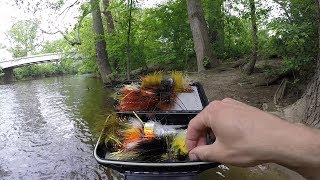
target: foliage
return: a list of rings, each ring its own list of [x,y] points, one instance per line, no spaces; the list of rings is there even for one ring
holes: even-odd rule
[[[219,58],[223,58],[225,42],[224,43],[225,38],[224,29],[225,24],[224,20],[225,16],[223,5],[224,5],[225,0],[203,0],[203,7],[205,12],[208,25],[209,29],[209,33],[210,39],[213,45],[215,52]]]
[[[16,68],[14,71],[15,77],[18,79],[20,79],[28,77],[43,77],[52,76],[57,70],[58,69],[56,65],[52,64],[45,64],[41,65],[37,65],[24,67],[20,68]]]
[[[310,74],[310,68],[314,67],[315,59],[317,55],[317,48],[318,42],[317,32],[316,15],[314,1],[308,0],[309,1],[293,0],[289,2],[288,1],[286,7],[290,7],[286,10],[290,15],[289,17],[285,16],[280,17],[275,19],[269,24],[269,28],[272,33],[269,40],[266,45],[267,52],[270,55],[278,55],[284,59],[285,67],[284,65],[285,70],[293,70],[299,73],[304,76]]]
[[[17,80],[31,77],[35,78],[42,77],[47,77],[59,75],[68,74],[76,74],[80,65],[81,64],[76,63],[75,64],[73,60],[63,60],[65,61],[49,63],[23,67],[14,69],[14,73]]]
[[[92,25],[92,19],[88,17],[83,20],[81,29],[80,30],[82,41],[81,45],[74,48],[77,48],[77,52],[81,57],[85,57],[83,61],[83,63],[79,70],[79,73],[83,74],[84,73],[94,73],[98,74],[98,69],[95,58],[95,51],[94,46],[95,48],[94,39]]]
[[[282,59],[283,65],[278,72],[294,71],[303,76],[307,74],[315,62],[317,47],[316,9],[313,0],[276,0],[265,2],[256,0],[257,12],[259,48],[259,58],[278,57]],[[186,0],[173,0],[158,6],[149,8],[142,8],[135,0],[132,15],[132,29],[130,38],[131,44],[131,61],[130,65],[132,70],[154,64],[167,64],[171,67],[182,70],[196,70],[196,61],[191,32],[188,20]],[[215,43],[213,47],[219,59],[223,61],[229,59],[236,59],[252,55],[252,42],[249,0],[243,0],[203,0],[204,11],[210,33],[210,40]],[[49,67],[56,70],[55,73],[75,72],[80,73],[98,73],[92,26],[92,18],[87,15],[91,8],[87,2],[81,2],[79,20],[80,24],[81,46],[70,46],[67,41],[59,40],[43,44],[39,47],[29,51],[33,53],[62,52],[69,54],[76,54],[84,60],[73,63],[66,61],[64,66],[57,64],[49,64],[45,66],[33,67],[33,71],[42,72],[36,68],[43,68],[48,70],[44,74],[50,74]],[[105,31],[105,36],[110,64],[114,73],[122,74],[126,71],[127,51],[127,39],[129,8],[127,0],[112,0],[109,8],[114,20],[115,30],[109,34]],[[72,38],[77,37],[77,27],[66,34]],[[65,2],[60,0],[56,5],[54,10],[58,12]],[[25,76],[32,74],[30,68],[23,73],[19,70],[19,74]],[[21,56],[19,45],[16,45],[16,57]],[[108,24],[104,18],[104,27]]]
[[[37,36],[38,31],[39,21],[37,20],[26,20],[24,21],[19,21],[13,25],[6,35],[10,42],[11,46],[8,50],[8,51],[12,53],[13,57],[16,58],[27,56],[28,54],[32,54],[36,49],[37,45],[38,34]]]
[[[232,15],[230,15],[225,17],[225,22],[226,20],[225,27],[225,52],[224,50],[225,56],[223,57],[227,59],[230,58],[240,58],[242,57],[250,54],[252,45],[251,26],[250,21],[247,19],[242,19]]]
[[[182,0],[178,0],[159,7],[159,8],[154,11],[156,16],[153,19],[159,19],[159,25],[153,28],[159,29],[158,33],[155,40],[161,41],[161,47],[167,47],[161,52],[162,56],[155,57],[158,61],[173,62],[177,67],[181,67],[186,70],[186,65],[191,61],[196,62],[195,53],[193,49],[193,45],[192,36],[188,20],[187,9],[186,1]],[[148,19],[150,20],[145,22],[152,24],[152,19]],[[149,40],[153,41],[152,39]]]
[[[46,77],[58,75],[69,74],[74,74],[78,73],[78,70],[82,64],[83,63],[79,60],[74,60],[73,56],[74,54],[75,49],[71,46],[68,43],[68,42],[62,39],[61,39],[51,42],[45,42],[41,45],[41,49],[32,53],[35,54],[60,53],[64,53],[64,56],[63,56],[61,61],[57,62],[29,66],[25,67],[17,68],[14,71],[14,72],[16,79],[22,79],[32,77]]]
[[[132,13],[132,26],[130,39],[131,53],[131,61],[130,63],[131,69],[136,69],[148,65],[168,63],[171,63],[179,69],[184,69],[190,60],[191,59],[195,61],[192,38],[186,9],[186,2],[182,0],[172,1],[167,4],[162,5],[155,8],[142,9],[135,3]],[[127,51],[127,42],[128,18],[129,10],[125,0],[114,0],[110,5],[109,9],[111,12],[115,21],[115,30],[110,34],[106,33],[107,49],[113,72],[124,73],[126,69]],[[92,32],[92,21],[89,17],[84,19],[81,30],[82,41],[83,43],[78,47],[78,51],[82,56],[86,57],[84,64],[80,69],[80,72],[84,70],[90,70],[97,73],[98,69],[95,62],[95,55]],[[103,23],[107,23],[105,19]]]

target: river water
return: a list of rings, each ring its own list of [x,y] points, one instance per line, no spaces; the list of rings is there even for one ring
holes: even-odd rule
[[[16,82],[11,84],[0,85],[0,179],[116,179],[123,179],[116,171],[103,167],[96,162],[92,154],[99,132],[97,127],[103,122],[112,109],[111,89],[105,88],[100,80],[86,76],[69,76],[65,77],[55,77],[36,80]],[[266,173],[258,168],[252,169],[229,168],[224,167],[210,170],[205,172],[200,175],[199,179],[248,179],[252,180],[259,179],[285,179],[273,173]]]

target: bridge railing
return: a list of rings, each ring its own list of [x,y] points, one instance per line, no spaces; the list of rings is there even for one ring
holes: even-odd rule
[[[1,61],[0,62],[0,63],[12,61],[17,61],[23,59],[27,59],[31,58],[42,57],[54,55],[61,55],[62,57],[63,53],[46,53],[48,54],[43,54],[35,55],[27,56],[18,58],[12,59]]]
[[[7,68],[14,67],[18,67],[30,64],[43,62],[60,60],[62,58],[62,54],[60,53],[52,53],[48,54],[36,55],[32,56],[24,57],[11,60],[5,61],[0,62],[0,68],[4,69]]]

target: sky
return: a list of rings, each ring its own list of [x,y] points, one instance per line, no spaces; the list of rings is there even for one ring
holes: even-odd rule
[[[23,11],[22,13],[19,9],[12,6],[9,4],[13,1],[7,0],[1,0],[0,3],[0,16],[1,18],[0,23],[1,21],[0,30],[0,43],[3,45],[7,45],[8,43],[8,42],[5,35],[6,31],[11,27],[14,21],[16,21],[17,18],[22,18],[23,16]],[[4,59],[5,58],[11,57],[10,53],[3,49],[0,49],[0,60]],[[14,14],[14,16],[11,15]]]

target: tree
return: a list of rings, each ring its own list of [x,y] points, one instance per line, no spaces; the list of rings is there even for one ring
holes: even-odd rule
[[[253,71],[257,60],[258,52],[258,38],[257,33],[258,31],[257,26],[256,9],[255,0],[249,0],[250,4],[250,12],[252,28],[252,56],[248,63],[244,66],[244,72],[249,75],[252,74]]]
[[[187,1],[183,0],[177,0],[175,1],[168,1],[168,3],[162,5],[157,8],[148,10],[142,17],[143,21],[137,22],[135,27],[139,27],[143,28],[141,34],[138,35],[146,40],[145,45],[146,60],[152,63],[154,63],[149,61],[152,60],[156,63],[162,64],[165,63],[170,63],[174,64],[175,68],[180,70],[184,70],[189,67],[191,67],[193,71],[197,70],[196,61],[196,55],[194,51],[194,45],[192,39],[192,34],[188,20]]]
[[[225,40],[224,34],[225,36],[224,29],[224,10],[223,5],[225,1],[226,0],[204,0],[204,8],[207,19],[209,29],[209,35],[210,41],[213,45],[217,56],[219,56],[223,57],[224,51],[224,38]]]
[[[204,66],[216,66],[218,63],[216,59],[214,59],[214,55],[213,51],[212,46],[209,39],[208,30],[204,15],[203,9],[200,0],[187,0],[188,13],[192,35],[193,35],[194,47],[197,57],[198,72],[205,70]]]
[[[114,26],[113,17],[109,9],[108,9],[110,4],[109,0],[102,0],[103,4],[103,14],[105,15],[107,23],[107,31],[109,34],[113,32],[115,27]]]
[[[307,105],[305,111],[305,115],[303,119],[303,123],[308,124],[306,125],[317,127],[315,128],[320,128],[320,105],[319,107],[320,102],[320,98],[318,97],[320,94],[320,21],[320,0],[316,0],[316,8],[318,19],[317,17],[318,33],[318,50],[317,63],[317,67],[315,75],[308,88],[304,96],[302,97],[306,99]]]
[[[272,30],[275,33],[268,37],[266,50],[272,53],[271,55],[276,55],[279,57],[283,57],[286,71],[291,71],[298,72],[300,79],[306,76],[308,80],[313,74],[313,71],[315,68],[317,52],[317,25],[315,20],[317,19],[315,11],[315,5],[314,0],[307,0],[305,1],[301,0],[289,1],[279,0],[280,6],[282,10],[282,13],[280,13],[280,17],[272,20],[268,25],[268,29]],[[259,40],[261,43],[261,38]]]
[[[80,33],[79,32],[81,26],[82,20],[91,12],[83,11],[82,5],[88,3],[84,2],[82,4],[80,0],[60,0],[56,1],[46,0],[36,0],[30,1],[18,0],[14,0],[15,5],[22,9],[26,14],[30,14],[35,17],[40,17],[42,22],[47,22],[45,28],[42,26],[40,29],[42,33],[52,35],[60,34],[63,38],[73,46],[77,45],[81,45]],[[78,19],[76,25],[73,23],[77,21],[71,21],[67,22],[65,17],[71,17],[69,13],[73,13],[81,8],[82,12],[78,17],[73,17]],[[70,37],[69,28],[73,26],[75,30],[77,28],[78,33],[76,35],[72,34]]]
[[[126,75],[127,73],[127,79],[130,80],[130,72],[131,64],[130,66],[131,60],[131,46],[130,42],[131,38],[130,35],[131,37],[131,32],[132,18],[132,14],[133,0],[128,0],[129,10],[128,26],[127,37],[127,61],[126,66],[127,64],[127,70]]]
[[[95,39],[95,47],[97,62],[99,70],[103,83],[107,84],[110,83],[107,77],[107,75],[111,74],[111,70],[108,59],[108,55],[106,49],[106,43],[104,33],[104,31],[100,9],[99,1],[97,0],[91,0],[90,2],[92,10],[93,27]]]
[[[300,100],[299,100],[293,105],[285,110],[285,115],[290,118],[292,118],[297,121],[302,120],[303,123],[309,126],[320,128],[320,0],[316,0],[315,2],[317,18],[318,37],[317,41],[317,53],[318,51],[316,68],[317,67],[313,78],[309,84],[306,91]]]
[[[28,55],[35,51],[37,46],[38,36],[39,21],[37,20],[26,20],[22,21],[19,21],[13,25],[6,35],[10,42],[11,46],[7,51],[11,52],[13,57],[16,58],[23,57]]]

